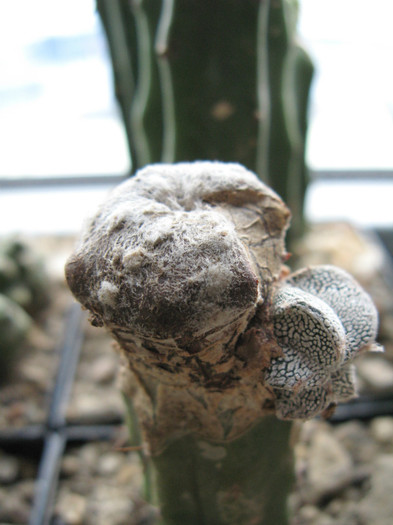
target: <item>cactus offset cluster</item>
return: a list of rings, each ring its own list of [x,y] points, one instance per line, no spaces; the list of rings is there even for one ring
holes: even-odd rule
[[[350,275],[338,268],[326,265],[309,268],[292,274],[274,295],[272,312],[275,336],[282,350],[282,356],[273,358],[264,380],[273,387],[277,396],[276,407],[278,417],[285,419],[303,419],[312,417],[343,401],[347,401],[355,396],[354,369],[351,363],[358,353],[365,350],[378,350],[375,340],[377,333],[377,311],[371,299]]]
[[[31,248],[25,242],[11,236],[0,240],[0,368],[0,380],[9,378],[12,366],[15,362],[18,352],[27,335],[29,329],[33,324],[33,319],[48,305],[49,299],[47,280],[43,264]]]

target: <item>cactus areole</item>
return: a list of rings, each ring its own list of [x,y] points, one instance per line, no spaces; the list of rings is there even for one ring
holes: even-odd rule
[[[287,257],[284,240],[291,214],[280,198],[251,172],[238,164],[215,162],[148,165],[114,190],[88,224],[66,267],[67,282],[74,295],[91,313],[91,322],[109,329],[117,342],[124,359],[124,391],[132,397],[144,440],[151,455],[159,457],[173,443],[190,435],[197,439],[204,456],[226,454],[224,445],[243,438],[267,416],[272,415],[281,420],[306,419],[330,410],[337,403],[355,396],[352,360],[360,351],[374,348],[377,328],[377,314],[371,299],[347,273],[330,265],[308,268],[291,275],[285,264]]]

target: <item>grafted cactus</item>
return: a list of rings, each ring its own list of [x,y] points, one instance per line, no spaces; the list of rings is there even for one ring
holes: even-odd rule
[[[292,479],[289,438],[290,423],[280,420],[305,419],[326,411],[332,404],[355,395],[350,361],[361,349],[372,349],[376,335],[377,314],[371,301],[350,276],[332,267],[314,267],[288,276],[284,238],[289,222],[289,211],[278,196],[241,165],[211,162],[150,165],[114,190],[88,225],[66,268],[67,281],[74,295],[91,312],[93,324],[106,326],[116,339],[124,359],[124,391],[137,415],[146,451],[153,461],[164,524],[217,525],[286,524],[286,499]]]

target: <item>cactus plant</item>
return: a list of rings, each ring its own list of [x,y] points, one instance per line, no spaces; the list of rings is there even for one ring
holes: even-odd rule
[[[154,494],[158,494],[164,524],[276,524],[286,524],[286,499],[293,476],[289,438],[292,419],[305,419],[331,410],[334,403],[354,396],[351,361],[360,350],[374,349],[378,315],[369,297],[347,273],[330,266],[314,267],[288,276],[284,238],[291,215],[282,200],[252,173],[238,164],[213,162],[150,165],[114,190],[86,228],[66,267],[66,278],[73,294],[91,313],[92,324],[105,326],[114,335],[124,359],[123,392],[132,403],[129,416],[135,426],[134,410],[143,436],[143,450],[153,461]]]
[[[31,247],[28,246],[24,241],[20,240],[13,236],[0,239],[0,292],[16,303],[34,317],[47,306],[49,301],[49,296],[45,271],[43,263]]]
[[[303,204],[307,181],[307,172],[304,159],[307,122],[307,102],[313,71],[311,60],[295,38],[297,2],[290,0],[225,0],[207,1],[97,0],[97,5],[107,34],[114,72],[115,90],[125,124],[133,168],[137,169],[151,162],[171,162],[207,159],[241,163],[254,172],[277,192],[290,207],[294,217],[290,235],[299,236],[303,226]]]
[[[47,281],[42,263],[34,252],[27,244],[13,236],[0,239],[0,369],[0,380],[4,380],[9,378],[19,350],[30,328],[33,324],[33,319],[48,305],[49,299]]]
[[[32,320],[28,314],[14,301],[0,292],[0,377],[0,381],[7,379],[10,374],[19,349],[32,324]]]

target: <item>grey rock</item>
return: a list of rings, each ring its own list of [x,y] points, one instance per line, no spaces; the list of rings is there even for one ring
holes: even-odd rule
[[[337,493],[350,484],[353,477],[353,463],[350,455],[342,444],[332,435],[325,432],[321,429],[316,432],[311,441],[309,455],[306,483],[308,490],[308,500],[312,503],[318,502],[322,498]]]
[[[369,469],[369,465],[373,462],[378,452],[378,448],[374,440],[370,439],[369,431],[365,425],[358,421],[349,421],[331,429],[331,431],[335,437],[349,452],[354,463],[359,466],[363,465],[365,467]]]
[[[364,355],[357,363],[357,370],[360,377],[366,385],[368,390],[374,393],[384,393],[393,392],[393,365],[381,355]]]
[[[378,417],[373,420],[370,426],[371,435],[379,444],[389,446],[393,450],[393,417]]]
[[[55,510],[55,514],[62,517],[63,520],[69,525],[83,525],[85,522],[87,506],[87,502],[85,497],[71,492],[64,492],[61,496],[56,506]]]
[[[1,454],[0,457],[0,484],[5,484],[3,485],[9,484],[15,482],[18,477],[19,471],[19,463],[16,457],[12,456],[9,456]]]
[[[385,454],[378,457],[374,463],[370,490],[359,505],[359,515],[362,523],[376,525],[391,525],[393,513],[393,500],[392,496],[393,490],[393,454]]]

